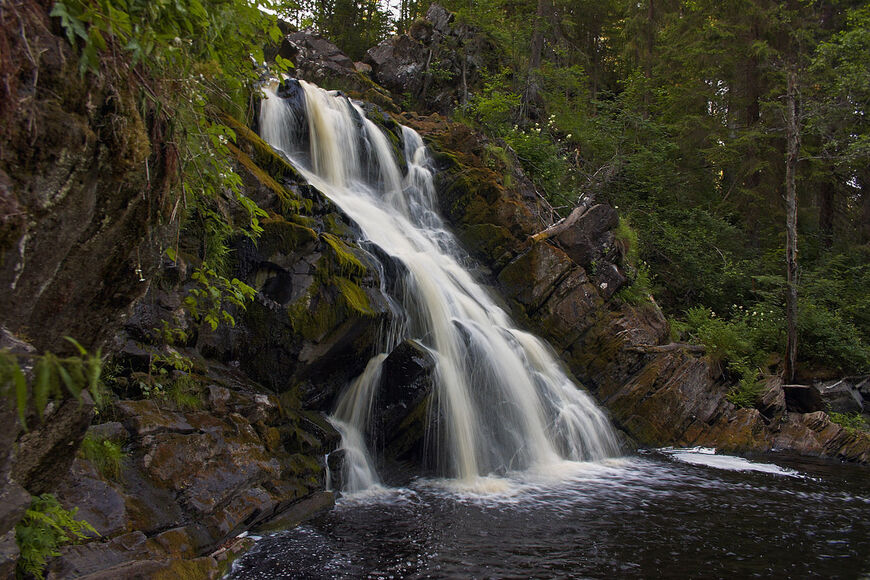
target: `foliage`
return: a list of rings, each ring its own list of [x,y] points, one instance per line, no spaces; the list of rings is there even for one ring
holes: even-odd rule
[[[45,494],[33,498],[31,505],[15,528],[16,540],[20,550],[17,569],[19,576],[32,576],[42,579],[47,558],[60,555],[58,548],[64,544],[75,543],[88,538],[89,534],[100,535],[87,521],[74,519],[78,508],[71,510],[64,509],[53,495]]]
[[[33,408],[41,420],[49,401],[62,400],[68,395],[79,400],[83,391],[88,391],[98,405],[102,403],[103,393],[100,378],[102,366],[102,359],[99,351],[95,354],[90,354],[74,339],[67,337],[68,341],[79,351],[80,356],[61,357],[49,352],[39,355],[12,353],[6,350],[0,351],[0,395],[5,395],[13,399],[20,423],[26,430],[28,410]],[[22,361],[27,361],[26,365],[30,372],[30,379],[22,366]]]
[[[197,283],[197,287],[190,289],[184,300],[184,305],[195,320],[207,323],[214,332],[222,322],[234,327],[235,319],[227,309],[230,304],[244,311],[247,303],[251,301],[256,293],[255,289],[235,278],[231,280],[219,275],[204,262],[192,275],[192,279]]]
[[[121,464],[123,459],[126,455],[123,451],[120,445],[107,438],[97,437],[87,434],[83,440],[81,445],[80,450],[85,459],[91,462],[101,475],[107,478],[119,480],[121,472]]]
[[[843,427],[848,431],[852,432],[861,431],[867,431],[870,427],[864,419],[861,414],[856,412],[852,413],[848,413],[828,412],[831,421]]]

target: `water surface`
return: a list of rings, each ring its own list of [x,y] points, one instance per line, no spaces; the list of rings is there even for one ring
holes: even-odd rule
[[[307,578],[778,578],[870,578],[870,469],[851,466],[777,461],[783,466],[695,452],[653,452],[630,458],[583,464],[566,462],[558,472],[517,474],[506,479],[481,480],[471,489],[439,480],[418,480],[406,488],[379,490],[341,499],[334,511],[304,526],[264,538],[235,566],[232,579]]]

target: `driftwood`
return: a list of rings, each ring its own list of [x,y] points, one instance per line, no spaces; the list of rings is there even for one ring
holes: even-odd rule
[[[702,353],[706,351],[706,348],[702,345],[698,345],[683,343],[670,343],[665,345],[639,345],[627,347],[626,350],[644,353],[661,353],[682,350],[690,352],[697,352]]]
[[[533,235],[529,236],[528,241],[533,243],[548,239],[559,234],[573,226],[586,212],[592,204],[595,199],[590,196],[586,196],[572,211],[567,217],[562,219],[545,229]]]

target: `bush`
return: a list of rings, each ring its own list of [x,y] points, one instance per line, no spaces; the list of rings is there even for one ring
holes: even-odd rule
[[[87,538],[89,533],[99,536],[98,532],[86,521],[74,519],[78,509],[68,510],[64,509],[53,495],[45,494],[34,498],[24,517],[16,526],[16,539],[20,552],[17,567],[19,576],[30,575],[42,579],[47,558],[60,555],[57,548],[68,543],[76,543]]]

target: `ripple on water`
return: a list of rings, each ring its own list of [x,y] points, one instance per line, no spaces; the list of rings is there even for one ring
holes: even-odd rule
[[[264,538],[236,565],[231,578],[487,578],[804,577],[859,578],[870,573],[870,470],[845,466],[820,474],[788,468],[802,477],[766,470],[738,471],[679,461],[666,454],[655,454],[596,463],[563,463],[476,481],[417,480],[405,488],[380,490],[342,498],[334,511],[306,526]]]

